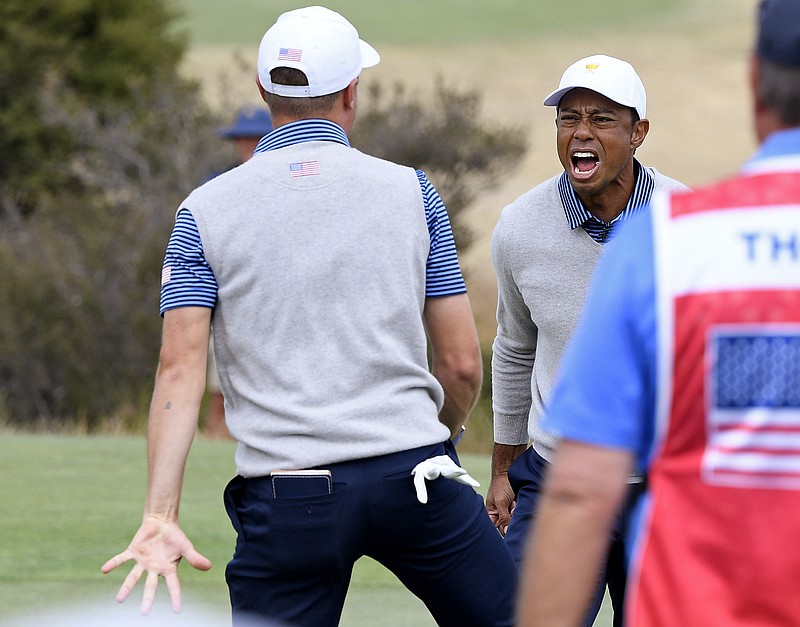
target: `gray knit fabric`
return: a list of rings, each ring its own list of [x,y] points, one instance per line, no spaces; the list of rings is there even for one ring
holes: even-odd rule
[[[449,430],[437,420],[444,396],[440,385],[429,371],[422,315],[425,299],[426,261],[430,245],[420,185],[413,170],[368,156],[352,148],[329,142],[307,142],[260,154],[193,192],[182,206],[193,212],[207,259],[219,284],[218,301],[212,322],[216,355],[230,433],[240,442],[236,456],[237,471],[244,477],[264,475],[277,468],[296,469],[391,453],[447,440]],[[320,174],[292,177],[290,164],[317,162]]]
[[[540,428],[539,423],[545,404],[550,396],[562,355],[579,318],[591,277],[604,246],[592,239],[583,228],[569,229],[559,192],[557,175],[529,191],[504,209],[493,234],[492,253],[498,283],[497,334],[493,345],[492,374],[494,422],[494,440],[500,444],[517,445],[532,442],[535,450],[547,460],[552,460],[555,438]],[[649,168],[655,180],[655,190],[686,188],[682,184]]]

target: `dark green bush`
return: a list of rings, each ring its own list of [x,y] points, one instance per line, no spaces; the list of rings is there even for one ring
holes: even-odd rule
[[[14,425],[60,426],[78,423],[92,430],[110,416],[124,414],[134,419],[146,408],[159,346],[158,290],[161,260],[176,206],[182,196],[220,164],[225,150],[213,133],[218,123],[204,110],[196,87],[179,77],[178,66],[184,51],[184,40],[170,25],[175,16],[163,0],[61,0],[4,0],[0,7],[0,274],[0,405],[3,420]]]
[[[7,212],[0,235],[0,270],[5,278],[0,283],[0,382],[7,421],[15,424],[79,422],[92,430],[108,417],[124,412],[134,419],[146,410],[160,343],[159,280],[164,250],[179,201],[206,176],[219,168],[228,154],[213,131],[218,125],[189,94],[180,95],[166,86],[156,95],[137,105],[147,111],[136,118],[129,109],[86,111],[71,116],[52,101],[47,112],[73,134],[77,149],[62,166],[77,185],[64,188],[59,195],[39,194],[36,209],[27,216]]]

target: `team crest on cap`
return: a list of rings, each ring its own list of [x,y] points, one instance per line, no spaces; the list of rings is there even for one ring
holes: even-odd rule
[[[593,71],[598,69],[599,68],[599,64],[586,64],[586,66],[585,66],[588,71]]]

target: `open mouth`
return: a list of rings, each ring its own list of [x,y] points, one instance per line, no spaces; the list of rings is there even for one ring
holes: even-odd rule
[[[573,174],[578,178],[586,178],[590,176],[598,166],[600,162],[599,158],[595,153],[587,151],[579,151],[572,154],[571,159],[573,167]]]

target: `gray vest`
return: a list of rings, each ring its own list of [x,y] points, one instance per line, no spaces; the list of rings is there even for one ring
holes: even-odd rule
[[[276,468],[296,469],[391,453],[446,440],[449,431],[437,420],[444,396],[440,385],[429,371],[422,315],[425,299],[426,262],[430,245],[421,191],[414,171],[333,142],[308,142],[256,155],[251,160],[194,191],[182,205],[192,212],[200,233],[205,256],[219,284],[218,299],[212,322],[216,356],[230,433],[240,442],[235,461],[242,476],[261,476]]]

